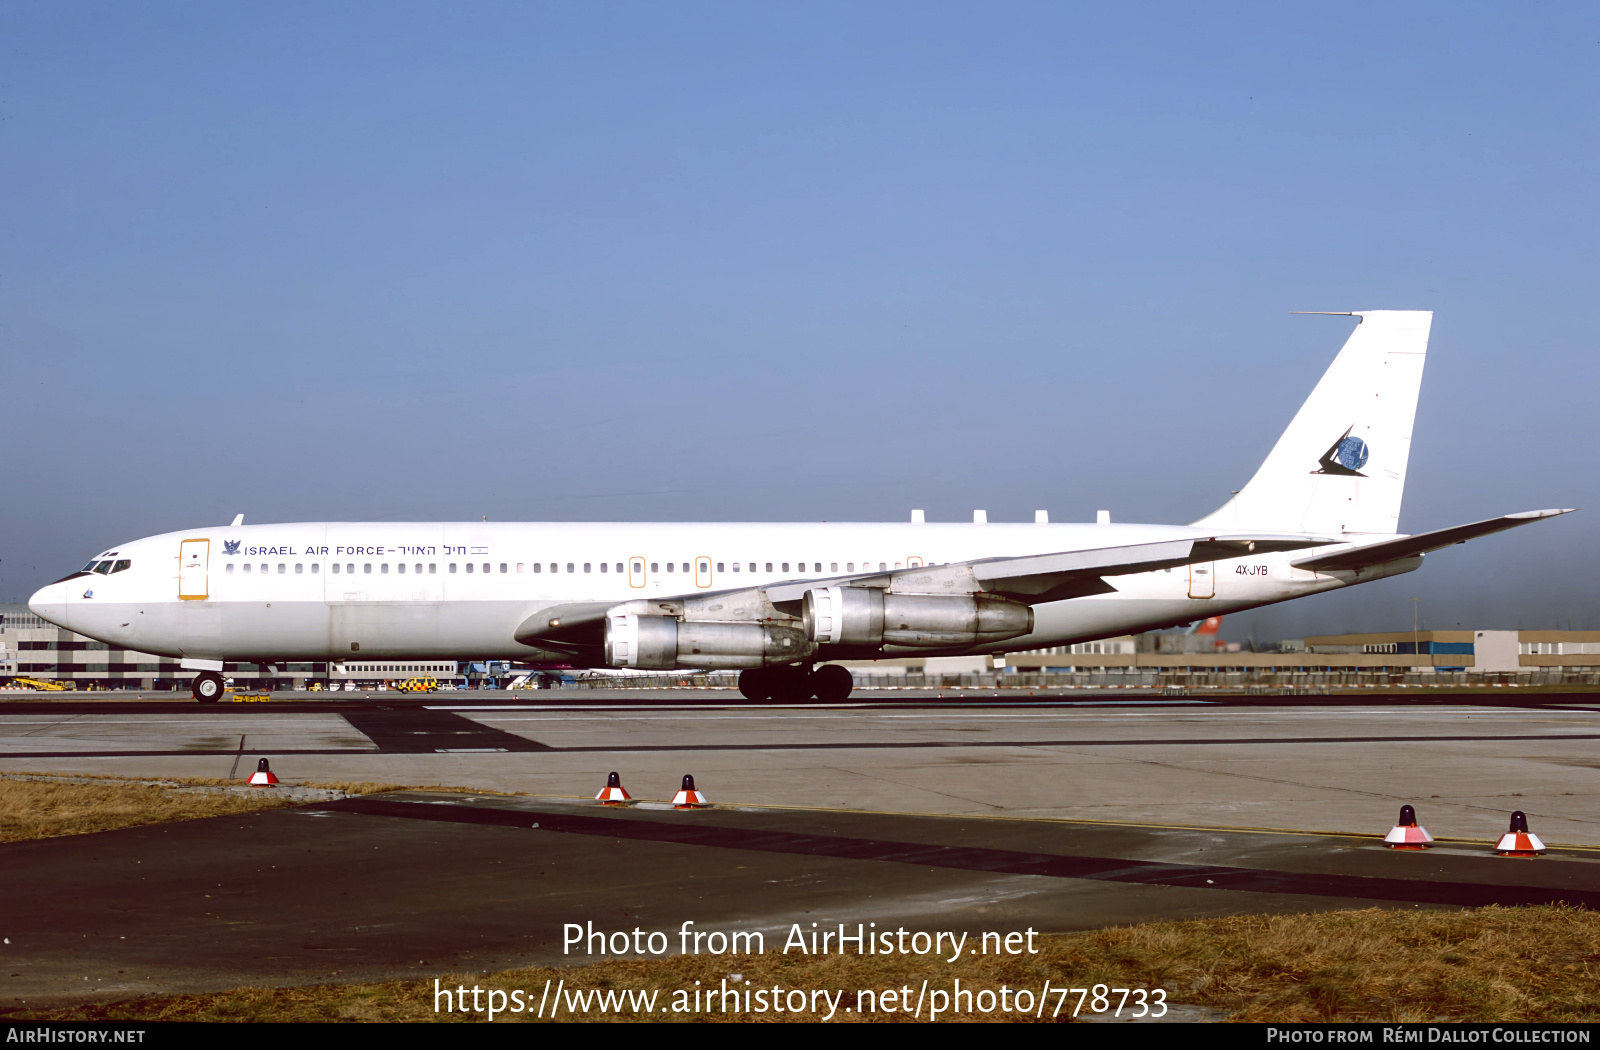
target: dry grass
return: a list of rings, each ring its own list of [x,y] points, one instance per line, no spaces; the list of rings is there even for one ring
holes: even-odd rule
[[[160,778],[158,783],[116,776],[32,773],[28,774],[0,774],[0,843],[104,831],[146,825],[237,814],[296,805],[297,801],[265,788],[255,792],[205,792],[184,789],[212,787],[241,787],[242,781],[211,778]],[[501,793],[456,787],[432,786],[420,788],[388,783],[338,782],[304,784],[354,795],[397,790],[433,790],[488,795]],[[23,777],[40,777],[49,779],[19,779]]]
[[[847,990],[837,1019],[862,1019],[842,1009],[856,1004],[856,989],[951,987],[957,977],[967,989],[1066,987],[1164,987],[1169,1002],[1211,1007],[1238,1021],[1308,1022],[1357,1021],[1592,1022],[1600,1018],[1600,915],[1574,908],[1489,908],[1460,912],[1345,911],[1312,915],[1256,916],[1148,925],[1042,938],[1037,956],[964,958],[955,965],[880,956],[785,957],[773,944],[764,956],[684,956],[648,961],[619,960],[573,969],[530,968],[485,975],[440,974],[442,986],[524,991],[530,1004],[527,1013],[502,1013],[501,1020],[528,1020],[547,980],[570,989],[654,989],[660,1006],[672,1006],[675,993],[717,987],[733,973],[744,979],[731,987]],[[484,1014],[435,1013],[433,980],[271,989],[245,988],[217,994],[172,996],[44,1011],[5,1012],[6,1020],[483,1021]],[[656,1020],[819,1020],[819,1014],[657,1012]],[[948,1019],[1028,1020],[1018,1014],[951,1012]],[[635,1015],[594,1013],[571,1020],[631,1020]],[[878,1013],[877,1020],[913,1020],[908,1013]]]
[[[0,842],[80,834],[145,825],[235,814],[285,806],[293,803],[266,791],[254,796],[186,791],[171,787],[115,782],[77,783],[0,779]]]
[[[1087,935],[1070,960],[1104,976],[1162,984],[1181,1000],[1223,1009],[1237,1021],[1593,1021],[1600,1018],[1600,915],[1568,907],[1490,908],[1452,912],[1364,910],[1307,915],[1253,916],[1107,930]]]

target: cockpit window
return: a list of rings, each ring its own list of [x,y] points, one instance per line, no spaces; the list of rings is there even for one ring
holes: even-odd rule
[[[87,573],[93,571],[97,563],[96,560],[92,560],[88,563],[79,571]]]
[[[124,559],[116,561],[111,570],[112,573],[120,572],[131,568],[131,559]]]
[[[92,571],[101,574],[107,574],[112,570],[113,562],[110,560],[101,561],[94,565]]]

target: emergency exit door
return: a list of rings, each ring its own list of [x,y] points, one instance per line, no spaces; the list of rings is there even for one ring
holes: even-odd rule
[[[1189,592],[1188,596],[1192,599],[1212,599],[1215,595],[1215,562],[1210,562],[1193,564],[1189,565]]]

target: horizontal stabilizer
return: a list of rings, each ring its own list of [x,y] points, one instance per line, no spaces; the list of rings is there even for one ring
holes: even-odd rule
[[[1572,512],[1572,509],[1551,509],[1510,514],[1497,518],[1411,536],[1405,536],[1309,557],[1292,563],[1295,567],[1317,572],[1358,569],[1431,552],[1475,538]]]

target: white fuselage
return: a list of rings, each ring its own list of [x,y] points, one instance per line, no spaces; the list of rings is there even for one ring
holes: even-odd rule
[[[945,524],[312,523],[218,527],[170,533],[124,544],[96,559],[96,564],[128,562],[125,569],[79,574],[43,588],[29,601],[33,611],[56,624],[117,647],[193,660],[336,660],[373,657],[550,659],[556,654],[515,641],[517,627],[543,609],[575,602],[617,602],[697,596],[798,580],[833,579],[871,571],[1206,537],[1210,532],[1192,527],[1118,524]],[[1420,557],[1357,573],[1318,573],[1292,568],[1289,554],[1270,554],[1108,578],[1116,592],[1036,605],[1032,634],[949,652],[1019,651],[1174,625],[1408,571],[1420,564]]]

